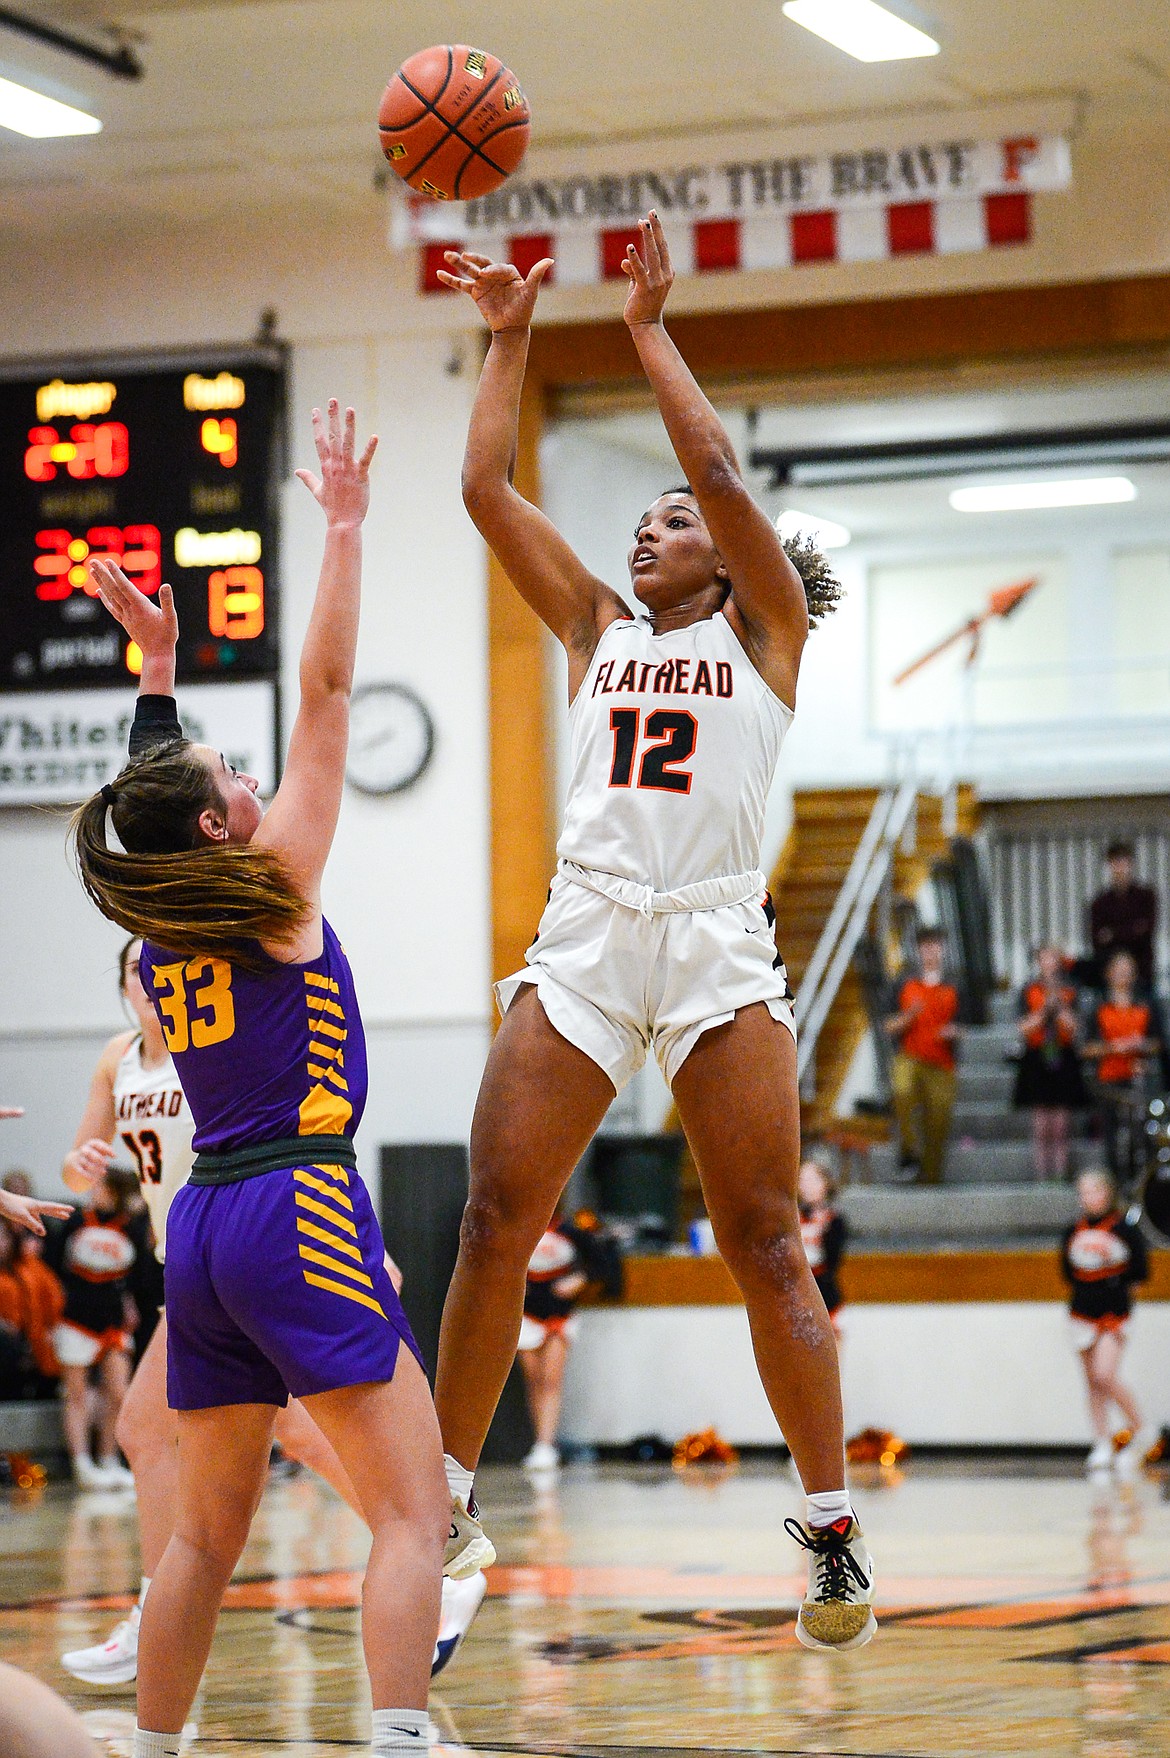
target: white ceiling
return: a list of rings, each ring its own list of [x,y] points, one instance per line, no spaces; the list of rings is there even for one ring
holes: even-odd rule
[[[941,40],[939,57],[876,66],[857,63],[783,18],[779,0],[565,0],[222,0],[213,5],[178,0],[17,0],[18,7],[59,24],[94,30],[116,22],[137,42],[148,76],[135,85],[0,28],[0,71],[92,108],[105,124],[100,136],[35,143],[0,130],[0,192],[7,234],[112,219],[125,226],[179,211],[192,220],[249,210],[311,207],[339,216],[370,207],[379,160],[373,121],[382,85],[404,56],[435,40],[465,40],[490,48],[509,62],[531,97],[536,137],[544,146],[772,124],[780,126],[1077,95],[1114,113],[1170,109],[1170,44],[1166,0],[1114,0],[1094,7],[1064,0],[893,0]]]

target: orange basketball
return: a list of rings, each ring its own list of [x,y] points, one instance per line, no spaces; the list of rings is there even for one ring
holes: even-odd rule
[[[403,180],[415,190],[439,200],[464,200],[487,194],[498,187],[521,164],[528,142],[531,121],[528,102],[512,73],[494,55],[463,45],[437,45],[415,54],[402,64],[383,92],[379,114],[379,131],[383,154]]]

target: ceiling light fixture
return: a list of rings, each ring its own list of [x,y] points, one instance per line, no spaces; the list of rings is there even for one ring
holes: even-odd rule
[[[30,138],[52,138],[96,133],[102,130],[102,121],[88,113],[0,76],[0,126]]]
[[[813,515],[790,509],[779,515],[775,522],[777,531],[782,539],[792,539],[802,535],[809,536],[825,551],[849,546],[852,532],[842,524]]]
[[[940,52],[939,42],[873,0],[787,0],[782,9],[785,16],[860,61],[868,63],[933,56]]]
[[[1064,508],[1122,503],[1132,501],[1137,497],[1137,490],[1130,478],[1115,476],[1026,483],[1004,483],[956,489],[949,494],[950,507],[959,512],[991,512]]]

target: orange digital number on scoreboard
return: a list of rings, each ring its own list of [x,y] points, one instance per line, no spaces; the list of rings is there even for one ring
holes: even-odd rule
[[[250,565],[236,565],[213,571],[208,577],[208,629],[212,636],[236,640],[255,639],[265,628],[264,579],[261,569]]]
[[[53,426],[37,426],[28,431],[29,443],[24,456],[24,472],[34,482],[49,482],[56,478],[62,466],[73,479],[114,478],[124,475],[129,467],[129,431],[122,422],[107,422],[97,425],[82,423],[71,426],[67,440]]]
[[[35,533],[38,553],[33,564],[37,576],[36,597],[45,601],[66,599],[77,589],[94,596],[86,564],[94,559],[115,561],[145,594],[154,594],[161,584],[161,533],[154,525],[138,524],[124,527],[100,526],[88,529],[82,537],[62,528],[44,529]]]

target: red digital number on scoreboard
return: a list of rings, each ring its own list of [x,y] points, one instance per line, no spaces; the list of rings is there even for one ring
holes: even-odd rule
[[[43,529],[35,534],[39,551],[33,565],[37,577],[36,596],[45,602],[66,599],[77,589],[95,597],[86,564],[95,559],[115,561],[145,594],[154,594],[161,584],[161,533],[154,525],[136,524],[123,528],[104,526],[89,528],[82,537],[62,528]]]
[[[208,627],[211,635],[234,640],[255,639],[265,628],[264,579],[260,569],[250,565],[235,565],[211,572],[208,579]]]
[[[108,422],[97,425],[83,423],[71,426],[67,440],[53,426],[39,426],[29,430],[29,444],[24,457],[24,469],[27,477],[34,482],[47,482],[55,479],[62,465],[73,479],[114,478],[124,475],[129,468],[129,435],[127,427],[121,422]]]

